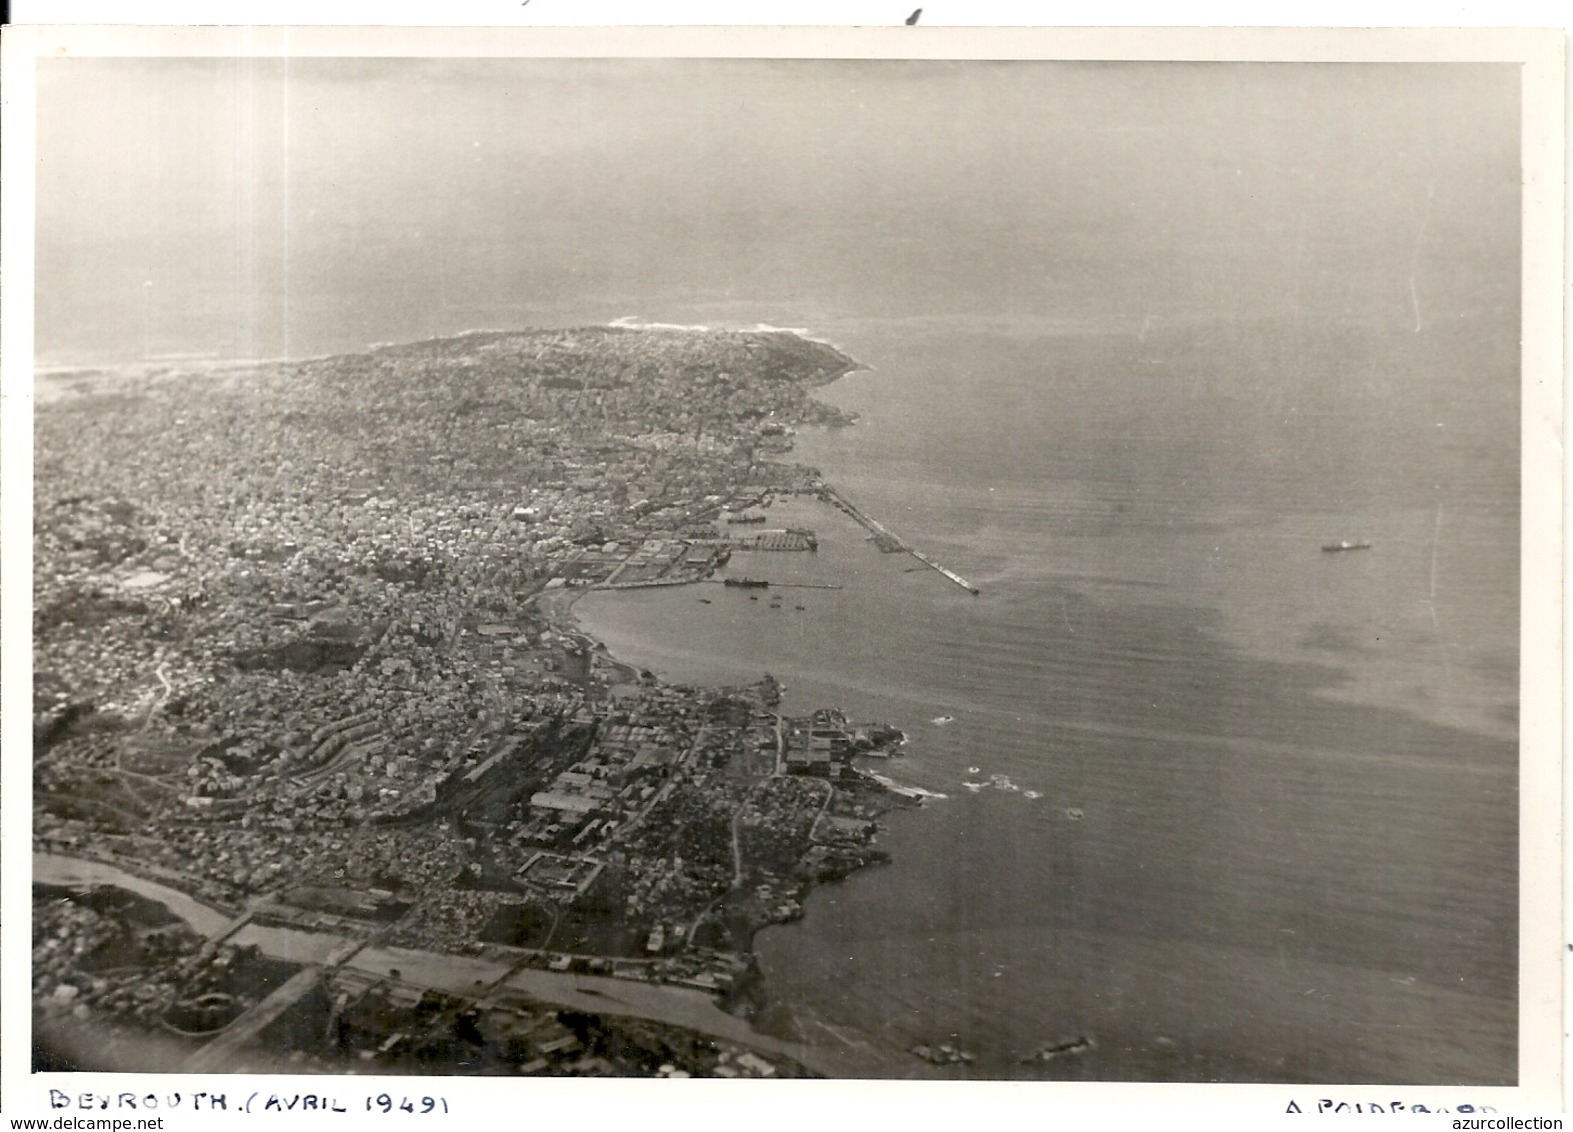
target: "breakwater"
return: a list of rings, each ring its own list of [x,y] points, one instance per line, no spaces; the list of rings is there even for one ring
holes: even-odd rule
[[[914,548],[907,547],[907,552],[917,560],[935,570],[954,583],[967,590],[975,596],[980,593],[980,589],[958,574],[930,558],[922,552]]]
[[[922,552],[913,547],[868,514],[832,486],[827,484],[820,488],[819,497],[842,511],[870,532],[877,547],[884,553],[907,553],[921,563],[938,572],[949,580],[976,596],[980,593],[979,588],[960,575],[937,562]]]

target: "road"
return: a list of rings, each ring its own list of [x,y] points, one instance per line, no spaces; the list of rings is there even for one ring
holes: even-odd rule
[[[731,887],[734,891],[742,886],[743,874],[739,827],[740,820],[747,807],[748,799],[752,797],[752,788],[733,815],[730,825],[731,848],[734,861],[734,870]]]
[[[671,774],[647,804],[635,815],[627,820],[620,826],[614,839],[617,842],[625,842],[629,834],[641,824],[645,817],[657,807],[677,785],[678,773],[688,765],[695,753],[700,747],[709,726],[702,724],[693,741],[676,766],[670,768]]]
[[[755,784],[744,797],[734,814],[730,824],[732,849],[734,861],[734,873],[731,887],[736,891],[743,883],[743,862],[740,844],[739,823],[758,789],[771,780],[767,778]]]
[[[810,828],[808,838],[812,844],[818,824],[828,810],[828,806],[834,797],[835,789],[834,784],[827,780],[823,780],[826,787],[825,797]]]
[[[150,725],[153,717],[168,699],[174,690],[165,673],[167,662],[162,662],[155,668],[155,674],[163,686],[163,692],[155,701],[150,703],[145,714],[141,730],[146,731]]]

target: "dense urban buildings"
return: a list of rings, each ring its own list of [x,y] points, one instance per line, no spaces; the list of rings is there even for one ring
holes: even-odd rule
[[[37,419],[35,570],[35,848],[43,869],[88,861],[121,877],[121,886],[51,885],[38,876],[34,995],[43,1031],[97,1024],[174,1032],[185,1065],[233,1069],[260,1048],[312,1066],[351,1059],[445,1071],[761,1075],[801,1072],[793,1063],[659,1021],[553,1005],[519,987],[537,970],[684,988],[746,1014],[755,976],[749,954],[756,929],[799,916],[806,887],[881,859],[873,843],[880,814],[904,800],[854,766],[857,754],[892,750],[900,733],[848,720],[830,707],[806,718],[783,718],[774,681],[724,690],[669,686],[620,662],[576,629],[568,607],[584,588],[676,584],[706,580],[736,551],[813,551],[812,530],[763,530],[761,505],[788,492],[830,493],[814,471],[781,461],[797,426],[843,419],[809,393],[855,366],[834,348],[787,333],[603,328],[465,335],[298,363],[81,372],[42,383]],[[130,891],[139,885],[191,896],[213,921],[205,931]],[[471,961],[477,977],[448,986],[413,969],[432,953]],[[277,955],[280,932],[295,942],[292,962]]]

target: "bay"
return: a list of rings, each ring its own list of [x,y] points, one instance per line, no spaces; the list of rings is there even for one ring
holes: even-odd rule
[[[588,595],[575,612],[617,655],[670,679],[718,685],[770,672],[787,683],[790,710],[836,705],[908,730],[908,752],[888,773],[946,797],[892,819],[884,841],[896,862],[813,895],[805,921],[759,937],[762,969],[798,1030],[898,1052],[917,1042],[952,1041],[977,1053],[976,1075],[1148,1080],[1511,1081],[1516,1030],[1516,525],[1514,469],[1459,460],[1457,434],[1490,426],[1511,437],[1513,396],[1462,403],[1440,429],[1412,399],[1392,404],[1380,437],[1351,404],[1327,404],[1307,440],[1250,448],[1276,432],[1260,411],[1232,420],[1242,400],[1297,400],[1292,367],[1254,373],[1239,351],[1207,343],[1210,363],[1238,376],[1203,389],[1173,361],[1188,344],[1119,342],[1104,335],[966,332],[839,326],[831,336],[875,369],[843,378],[826,397],[864,414],[857,426],[800,437],[797,453],[879,519],[983,590],[976,598],[904,555],[881,555],[845,517],[811,500],[783,504],[782,517],[820,530],[820,553],[734,559],[732,570],[846,588],[796,591],[806,608],[777,610],[730,590],[701,606],[684,590]],[[1023,1066],[1037,1048],[1087,1035],[1094,1048],[1076,1057]],[[1350,535],[1372,540],[1370,552],[1326,555],[1320,544]],[[930,1073],[923,1061],[895,1059],[892,1072]],[[1314,327],[1275,328],[1314,341]]]

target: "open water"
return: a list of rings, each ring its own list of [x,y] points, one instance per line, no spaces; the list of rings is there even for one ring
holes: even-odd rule
[[[806,920],[759,937],[766,979],[804,1031],[892,1049],[946,1040],[978,1053],[978,1075],[1127,1079],[1503,1082],[1514,1076],[1516,1016],[1516,501],[1511,380],[1494,403],[1476,387],[1456,409],[1407,401],[1376,406],[1370,386],[1297,388],[1287,373],[1312,355],[1334,372],[1403,364],[1377,340],[1330,341],[1305,326],[1256,328],[1286,341],[958,331],[909,324],[838,328],[834,338],[875,370],[844,377],[826,396],[864,415],[855,427],[803,436],[796,452],[892,529],[982,588],[977,598],[905,555],[882,555],[850,519],[809,500],[777,509],[821,531],[820,553],[735,555],[731,570],[772,579],[842,583],[844,590],[787,589],[779,611],[739,590],[662,590],[588,595],[575,611],[617,655],[677,681],[732,682],[768,671],[787,682],[791,710],[834,704],[909,732],[908,754],[881,770],[946,797],[891,820],[883,841],[896,860],[812,895]],[[1095,1048],[1039,1068],[1019,1063],[1040,1046],[1087,1035]],[[1320,545],[1346,537],[1371,540],[1371,550],[1328,555]],[[1208,380],[1220,368],[1253,375],[1240,385]],[[896,1057],[888,1071],[924,1073],[924,1062]],[[1500,458],[1483,458],[1493,433],[1508,439]],[[1110,392],[1137,381],[1141,398]]]

